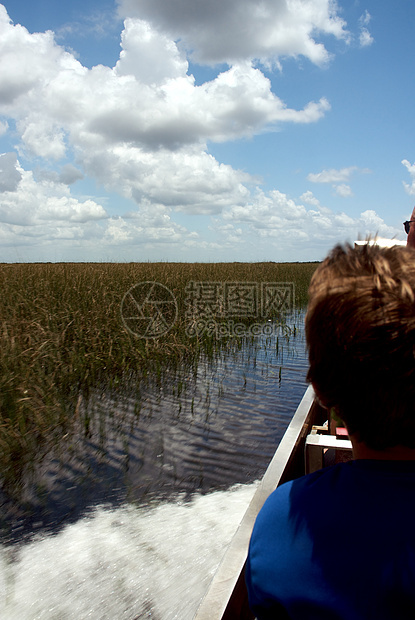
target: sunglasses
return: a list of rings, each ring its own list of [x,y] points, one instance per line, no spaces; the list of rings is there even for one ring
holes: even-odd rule
[[[411,220],[409,221],[405,221],[403,224],[406,234],[409,234],[410,226],[410,224],[415,222],[415,220]]]

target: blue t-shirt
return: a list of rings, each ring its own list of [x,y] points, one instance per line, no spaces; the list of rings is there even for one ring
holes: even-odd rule
[[[313,620],[388,620],[415,619],[415,461],[395,461],[355,460],[329,467],[282,485],[268,498],[257,518],[252,535],[246,570],[246,580],[251,608],[259,620],[277,619],[282,607],[287,612],[280,617]]]

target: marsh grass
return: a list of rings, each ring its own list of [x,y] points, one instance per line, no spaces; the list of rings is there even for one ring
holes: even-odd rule
[[[18,486],[23,472],[44,455],[50,445],[66,433],[76,415],[79,396],[87,398],[90,390],[102,386],[121,391],[127,377],[138,384],[147,377],[162,381],[166,370],[174,370],[185,364],[196,369],[200,353],[213,357],[226,343],[211,336],[192,338],[186,334],[185,302],[187,285],[190,281],[243,282],[295,282],[296,306],[306,305],[309,280],[316,267],[316,263],[217,263],[213,264],[145,263],[113,264],[75,263],[49,264],[0,264],[0,451],[1,485],[10,493]],[[120,309],[124,295],[133,285],[146,281],[160,282],[172,291],[178,303],[178,318],[172,330],[158,339],[135,338],[123,326]]]

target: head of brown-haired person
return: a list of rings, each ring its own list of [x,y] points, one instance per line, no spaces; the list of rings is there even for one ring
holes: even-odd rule
[[[410,247],[415,248],[415,207],[414,207],[410,220],[405,222],[404,223],[405,232],[407,233],[407,247]]]
[[[322,404],[341,418],[349,431],[355,458],[415,459],[415,259],[412,249],[400,246],[382,248],[375,245],[365,245],[354,248],[348,246],[335,248],[315,272],[310,285],[306,329],[310,366],[308,376]]]

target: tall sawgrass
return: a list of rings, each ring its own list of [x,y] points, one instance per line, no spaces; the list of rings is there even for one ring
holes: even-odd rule
[[[186,286],[190,281],[205,282],[295,282],[296,304],[303,307],[307,301],[307,287],[317,263],[224,263],[220,264],[140,263],[118,264],[65,263],[61,264],[1,264],[0,270],[0,483],[10,491],[18,484],[23,471],[37,458],[41,458],[50,444],[66,432],[74,415],[79,396],[87,397],[90,389],[99,386],[121,389],[127,377],[138,382],[149,376],[157,376],[161,381],[165,369],[177,368],[184,363],[196,366],[200,353],[212,355],[224,344],[212,336],[193,338],[186,333]],[[122,322],[120,310],[124,295],[133,285],[147,281],[159,282],[171,290],[178,303],[178,318],[171,331],[157,339],[137,338],[126,330]]]

